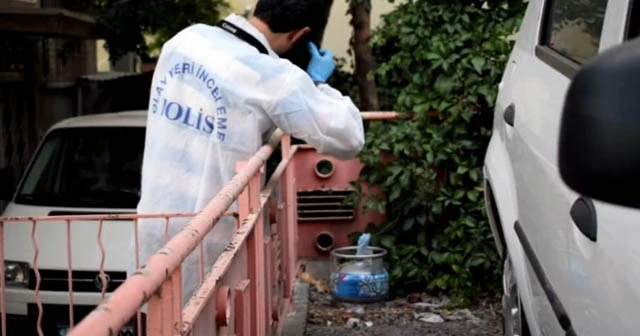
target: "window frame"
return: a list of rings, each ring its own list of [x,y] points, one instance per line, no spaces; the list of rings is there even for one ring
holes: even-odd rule
[[[562,74],[571,80],[583,65],[562,54],[549,47],[548,43],[550,39],[550,27],[551,13],[553,6],[557,0],[546,0],[543,4],[542,14],[538,38],[538,42],[535,48],[535,56],[542,61]],[[605,8],[605,17],[606,15],[606,6]],[[632,2],[635,0],[629,0]],[[602,37],[602,31],[600,37]]]

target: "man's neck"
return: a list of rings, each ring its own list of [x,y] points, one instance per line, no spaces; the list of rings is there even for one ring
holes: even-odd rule
[[[247,20],[253,26],[260,32],[262,33],[267,40],[267,41],[273,49],[275,38],[274,34],[270,29],[267,24],[258,18],[254,16],[253,16]]]

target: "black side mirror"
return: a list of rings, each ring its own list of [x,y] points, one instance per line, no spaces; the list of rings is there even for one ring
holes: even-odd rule
[[[637,193],[640,187],[640,38],[605,51],[582,68],[576,75],[571,84],[566,97],[560,130],[559,151],[559,167],[562,178],[568,186],[577,192],[595,199],[619,205],[640,208],[640,198]]]
[[[4,168],[6,169],[0,169],[0,200],[7,201],[11,200],[13,198],[15,183],[16,182],[10,169]]]

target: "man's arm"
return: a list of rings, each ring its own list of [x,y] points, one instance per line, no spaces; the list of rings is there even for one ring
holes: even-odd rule
[[[320,81],[313,81],[308,74],[293,65],[287,78],[282,84],[280,92],[267,112],[278,127],[286,133],[303,140],[316,149],[319,153],[332,155],[340,159],[350,159],[354,157],[361,151],[364,144],[364,131],[362,119],[360,112],[349,97],[344,96],[338,91]]]

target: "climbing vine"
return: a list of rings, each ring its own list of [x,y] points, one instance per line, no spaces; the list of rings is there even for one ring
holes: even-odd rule
[[[382,123],[370,123],[367,133],[367,143],[360,157],[365,166],[359,179],[369,184],[380,186],[381,194],[371,196],[365,203],[365,209],[386,212],[388,222],[378,227],[371,226],[366,230],[375,234],[373,243],[388,249],[388,268],[396,294],[426,290],[446,293],[463,300],[497,287],[500,271],[500,264],[484,208],[482,174],[482,162],[489,138],[498,83],[512,46],[512,37],[519,25],[526,4],[519,1],[491,1],[483,7],[479,1],[407,0],[385,17],[382,26],[374,34],[371,42],[377,67],[373,75],[376,81],[381,108],[415,115],[415,119]]]

